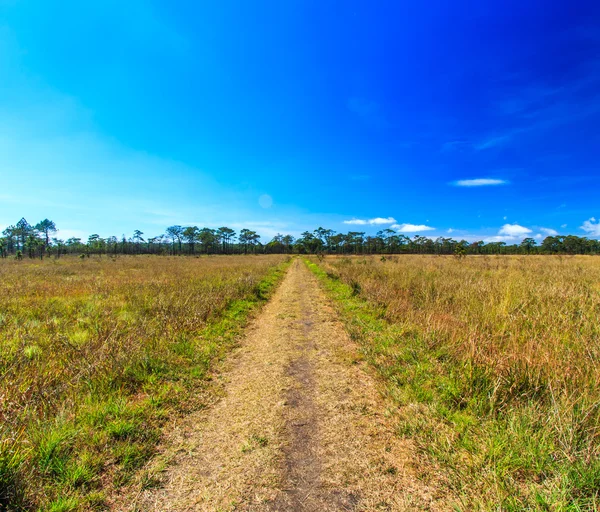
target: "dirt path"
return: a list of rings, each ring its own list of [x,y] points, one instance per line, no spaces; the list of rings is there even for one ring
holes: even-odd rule
[[[414,459],[410,444],[397,438],[386,414],[386,405],[377,391],[375,381],[360,359],[356,347],[349,339],[315,278],[300,261],[296,259],[275,295],[249,329],[241,348],[232,356],[223,375],[223,398],[209,409],[192,415],[173,427],[167,452],[155,464],[168,459],[167,469],[161,473],[162,486],[140,492],[134,502],[123,506],[120,510],[150,510],[163,512],[240,510],[255,511],[414,510],[442,510],[446,507],[435,500],[432,491],[414,477],[411,465]]]

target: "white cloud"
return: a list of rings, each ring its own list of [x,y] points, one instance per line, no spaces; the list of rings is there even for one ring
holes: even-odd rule
[[[492,236],[486,237],[482,240],[487,243],[492,242],[499,242],[514,243],[517,238],[518,237],[506,235],[495,235],[497,236]]]
[[[477,178],[475,179],[468,179],[458,180],[452,183],[453,185],[463,187],[470,187],[491,186],[504,185],[510,183],[506,180],[501,179],[483,178]]]
[[[376,225],[378,225],[393,224],[397,222],[393,217],[389,217],[387,218],[375,218],[368,220],[369,224]]]
[[[548,236],[557,236],[558,234],[559,233],[555,230],[550,228],[540,228],[539,231]]]
[[[516,238],[517,237],[524,236],[532,232],[531,229],[521,226],[517,224],[505,224],[499,231],[498,235]]]
[[[377,218],[367,219],[368,220],[361,219],[357,219],[347,220],[343,221],[344,224],[353,225],[384,225],[393,224],[397,222],[393,217],[384,218],[378,217]]]
[[[567,224],[563,224],[562,223],[561,228],[563,228],[563,229],[567,227]]]
[[[454,229],[452,228],[450,228],[446,231],[449,233],[453,233],[454,231]]]
[[[395,229],[401,232],[410,233],[414,233],[418,232],[434,230],[436,228],[430,226],[422,225],[417,225],[405,223],[401,224],[395,224],[390,227],[393,229]]]
[[[543,237],[543,235],[538,233],[539,234],[536,234],[534,238],[538,239],[542,239]]]
[[[595,217],[591,217],[591,218],[583,222],[582,226],[579,228],[585,231],[591,236],[600,237],[600,221],[596,221]]]

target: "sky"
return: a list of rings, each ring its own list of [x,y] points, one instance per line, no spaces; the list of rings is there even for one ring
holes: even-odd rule
[[[600,2],[500,1],[435,2],[292,0],[221,0],[217,2],[0,0],[0,230],[24,217],[32,224],[46,217],[55,221],[61,238],[131,234],[136,228],[153,237],[173,224],[256,229],[264,243],[277,233],[296,235],[321,226],[340,232],[361,231],[371,234],[388,227],[404,234],[511,242],[561,233],[600,238]]]

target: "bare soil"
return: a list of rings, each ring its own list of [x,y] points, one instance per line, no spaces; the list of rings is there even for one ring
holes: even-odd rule
[[[251,325],[240,347],[230,358],[220,377],[220,398],[211,407],[191,415],[171,426],[162,455],[146,470],[158,480],[158,485],[141,485],[134,495],[114,505],[113,510],[177,512],[190,511],[295,511],[448,510],[449,506],[438,491],[417,478],[415,452],[410,442],[395,435],[393,417],[373,375],[363,361],[356,345],[349,339],[332,306],[315,278],[301,261],[296,260],[271,300]]]

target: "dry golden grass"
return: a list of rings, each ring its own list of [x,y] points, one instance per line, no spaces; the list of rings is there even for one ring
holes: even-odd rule
[[[339,300],[351,332],[362,340],[365,352],[386,378],[389,390],[401,407],[399,432],[418,441],[425,461],[437,467],[461,494],[462,507],[501,510],[595,510],[599,507],[600,471],[600,259],[595,257],[503,256],[462,258],[408,255],[397,257],[326,258],[320,265],[329,274],[320,273]]]
[[[135,257],[46,260],[41,262],[0,261],[0,505],[16,510],[22,507],[59,511],[101,507],[104,500],[103,489],[125,483],[152,453],[160,434],[159,426],[168,416],[203,405],[198,386],[208,378],[212,361],[221,357],[232,344],[248,313],[261,301],[279,276],[275,268],[285,260],[283,256],[191,258],[175,257]]]

